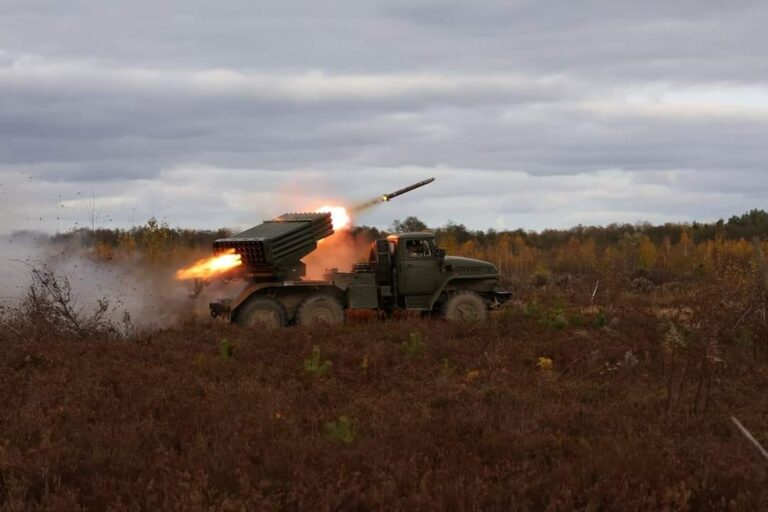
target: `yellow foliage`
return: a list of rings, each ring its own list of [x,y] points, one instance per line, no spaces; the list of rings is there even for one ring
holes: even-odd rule
[[[545,371],[552,371],[553,369],[553,361],[551,358],[545,357],[539,357],[538,359],[537,366],[540,370]]]
[[[120,235],[118,242],[118,247],[120,252],[129,255],[134,253],[136,249],[137,244],[133,236],[130,232],[125,232]]]
[[[104,261],[112,260],[114,256],[113,248],[107,244],[103,242],[97,242],[94,247],[94,252],[97,259]]]
[[[469,370],[465,376],[465,380],[470,383],[474,382],[478,379],[480,375],[480,371],[478,370]]]
[[[651,268],[655,266],[658,258],[658,254],[656,246],[650,238],[646,236],[642,236],[638,250],[638,264],[640,268]]]

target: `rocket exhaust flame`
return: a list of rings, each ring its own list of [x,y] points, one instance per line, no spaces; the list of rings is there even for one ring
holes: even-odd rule
[[[236,254],[234,248],[225,253],[217,256],[200,260],[189,267],[177,271],[176,278],[180,280],[199,279],[206,279],[216,276],[241,265],[241,258],[240,254]]]
[[[330,213],[331,215],[333,227],[334,231],[338,231],[349,227],[351,223],[351,219],[346,209],[341,206],[335,206],[325,205],[315,210],[318,213]]]

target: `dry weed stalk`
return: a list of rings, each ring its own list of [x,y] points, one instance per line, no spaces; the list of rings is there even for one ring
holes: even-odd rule
[[[749,431],[742,424],[735,416],[731,416],[731,420],[736,426],[742,434],[760,453],[768,461],[768,452],[763,447]]]
[[[32,339],[38,340],[50,338],[61,339],[74,337],[81,340],[93,337],[112,339],[125,337],[133,331],[129,313],[123,312],[122,325],[116,324],[112,318],[116,312],[110,300],[106,297],[98,298],[90,308],[80,303],[67,276],[58,274],[48,265],[38,267],[25,263],[30,269],[32,281],[24,299],[18,306],[9,309],[4,318],[0,319],[0,323],[22,340],[28,342]]]
[[[0,319],[0,326],[1,326],[11,331],[19,338],[23,341],[28,343],[30,341],[28,337],[21,331],[8,322]]]

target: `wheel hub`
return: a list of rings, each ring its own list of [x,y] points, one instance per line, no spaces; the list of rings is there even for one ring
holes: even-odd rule
[[[312,313],[311,317],[313,323],[332,323],[335,317],[334,312],[329,309],[325,307],[317,307]]]
[[[475,320],[479,317],[478,313],[472,305],[467,304],[463,304],[458,306],[458,310],[463,320]]]
[[[274,329],[279,327],[279,321],[277,316],[274,312],[267,310],[258,310],[253,313],[249,322],[252,327],[259,327],[269,329]]]

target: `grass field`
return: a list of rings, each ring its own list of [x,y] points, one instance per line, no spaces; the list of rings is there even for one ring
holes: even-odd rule
[[[384,322],[355,318],[345,326],[249,333],[219,322],[191,319],[167,330],[131,334],[128,339],[107,341],[99,333],[71,339],[51,328],[22,338],[23,319],[7,320],[0,339],[0,510],[23,510],[761,510],[768,506],[764,482],[768,464],[731,423],[733,414],[762,441],[768,439],[768,367],[764,348],[765,328],[759,310],[741,316],[752,298],[752,286],[725,276],[717,282],[691,283],[671,291],[632,292],[619,284],[605,285],[591,305],[592,282],[519,290],[516,301],[483,325],[458,325],[439,320],[412,318]]]

